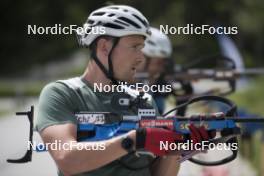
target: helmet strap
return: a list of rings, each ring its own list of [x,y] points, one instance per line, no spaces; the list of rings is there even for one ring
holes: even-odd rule
[[[109,70],[106,69],[104,65],[100,62],[96,54],[96,49],[93,49],[91,52],[91,56],[94,60],[95,62],[107,78],[111,80],[112,82],[112,84],[119,84],[116,78],[114,78],[113,66],[112,61],[112,53],[117,44],[118,44],[119,38],[114,38],[113,41],[113,45],[109,53],[108,58],[108,66]]]
[[[114,38],[113,41],[113,45],[108,56],[108,64],[109,68],[108,75],[110,80],[111,80],[113,84],[118,84],[118,81],[114,78],[114,74],[112,60],[112,53],[114,49],[118,43],[119,42],[119,38]]]

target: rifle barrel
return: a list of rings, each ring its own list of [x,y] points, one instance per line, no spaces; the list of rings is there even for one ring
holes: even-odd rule
[[[209,117],[211,118],[205,117],[207,118],[192,118],[178,117],[180,118],[176,117],[175,118],[179,121],[216,121],[227,120],[231,120],[235,122],[242,123],[264,123],[264,118],[243,118],[233,117],[217,118]]]

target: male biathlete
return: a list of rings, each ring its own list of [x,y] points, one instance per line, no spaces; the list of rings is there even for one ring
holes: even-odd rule
[[[164,78],[165,74],[168,70],[166,70],[168,66],[168,62],[171,58],[172,52],[172,46],[169,37],[158,29],[153,27],[150,28],[151,34],[152,35],[148,37],[145,42],[145,46],[142,50],[145,56],[146,60],[144,64],[144,71],[147,71],[148,75],[149,83],[151,85],[155,85],[160,86],[160,91],[155,92],[151,92],[152,95],[154,99],[160,114],[164,113],[165,105],[165,101],[166,97],[172,92],[165,92],[167,91],[161,87],[164,86],[164,87],[169,84],[168,83]]]
[[[150,33],[148,21],[139,11],[131,7],[122,5],[113,5],[101,8],[92,12],[85,23],[87,29],[92,29],[96,27],[101,27],[106,31],[102,34],[89,32],[83,33],[79,33],[79,40],[80,44],[90,49],[91,54],[91,58],[83,75],[79,77],[53,82],[45,86],[40,95],[38,107],[36,128],[40,134],[45,144],[52,143],[59,141],[63,144],[71,144],[70,150],[62,148],[57,150],[49,148],[49,152],[57,165],[60,175],[97,176],[161,176],[176,176],[179,169],[178,156],[170,156],[162,157],[172,151],[160,148],[160,141],[171,143],[175,142],[182,141],[182,135],[166,129],[158,128],[142,128],[130,131],[124,135],[96,142],[84,141],[80,142],[79,139],[92,134],[83,134],[78,129],[80,123],[85,123],[85,121],[81,121],[76,117],[76,113],[81,112],[112,112],[123,115],[136,114],[136,112],[126,111],[118,109],[111,104],[112,97],[120,93],[117,92],[94,92],[93,87],[95,83],[106,85],[118,84],[119,80],[129,82],[134,79],[137,67],[144,58],[142,51],[145,39]],[[208,134],[204,127],[197,128],[191,125],[191,139],[197,142],[208,139]],[[160,157],[155,161],[147,155],[136,155],[135,151],[142,150],[150,152]],[[102,145],[101,150],[87,150],[87,147],[83,148],[83,145],[87,146]],[[148,97],[149,104],[152,105],[151,97]],[[96,130],[103,132],[99,125]],[[116,117],[112,117],[114,122]],[[117,130],[113,127],[113,131]]]

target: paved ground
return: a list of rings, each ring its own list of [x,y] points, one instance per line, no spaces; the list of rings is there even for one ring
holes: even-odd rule
[[[237,159],[227,164],[219,166],[209,167],[202,167],[198,165],[192,163],[188,161],[184,162],[181,166],[180,172],[179,172],[178,176],[256,176],[256,174],[254,170],[247,161],[244,160],[239,156]],[[211,157],[215,157],[213,158],[219,157],[216,152],[214,155],[208,156]]]
[[[29,124],[26,116],[16,116],[15,112],[0,118],[0,138],[1,142],[0,149],[0,176],[31,176],[35,175],[42,176],[56,176],[56,168],[54,163],[50,156],[47,152],[43,152],[39,153],[34,152],[33,155],[32,162],[27,163],[23,164],[11,164],[6,162],[6,159],[16,159],[21,157],[24,155],[27,148],[28,135],[29,131]],[[26,103],[24,108],[21,108],[21,110],[29,110],[31,103],[36,104],[30,101],[30,102]],[[35,131],[34,136],[34,140],[40,142],[41,142],[40,137]]]

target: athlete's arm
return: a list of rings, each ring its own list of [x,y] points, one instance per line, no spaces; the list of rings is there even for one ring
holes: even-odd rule
[[[169,156],[160,158],[157,162],[152,168],[151,170],[152,176],[161,176],[159,175],[168,176],[177,176],[178,172],[179,172],[180,166],[179,162],[177,161],[179,158],[179,156],[175,156],[175,155],[173,156]]]
[[[128,152],[121,147],[121,143],[122,137],[117,137],[104,141],[105,146],[105,150],[87,150],[85,149],[79,150],[77,146],[74,146],[72,150],[49,150],[52,157],[55,161],[59,168],[63,173],[65,175],[71,175],[84,172],[90,171],[96,169],[105,165],[121,157]],[[57,125],[50,126],[41,131],[41,136],[45,144],[50,143],[60,140],[62,144],[67,143],[73,142],[77,145],[92,145],[98,142],[76,142],[77,136],[76,137],[77,131],[76,125],[69,123],[65,124]],[[135,130],[128,132],[129,137],[135,140]]]

